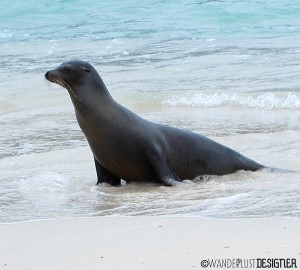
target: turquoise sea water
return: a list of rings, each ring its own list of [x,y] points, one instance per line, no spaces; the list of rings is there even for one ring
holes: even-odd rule
[[[49,1],[13,1],[2,0],[0,12],[0,129],[0,222],[86,215],[137,215],[141,214],[184,215],[219,218],[289,216],[300,218],[299,175],[300,156],[300,87],[299,83],[300,65],[300,4],[297,0],[277,1],[273,0],[215,1],[85,1],[81,0]],[[97,68],[113,96],[122,104],[150,120],[199,132],[225,144],[266,165],[290,169],[297,172],[285,175],[275,175],[267,172],[251,174],[239,173],[233,176],[209,178],[208,182],[195,183],[188,192],[186,188],[167,189],[151,185],[135,184],[118,189],[106,187],[95,187],[95,173],[87,143],[77,125],[70,100],[65,91],[56,86],[48,86],[43,77],[45,72],[70,59],[80,59],[89,61]]]

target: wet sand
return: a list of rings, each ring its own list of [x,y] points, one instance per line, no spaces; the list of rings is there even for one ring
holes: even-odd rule
[[[300,220],[292,219],[249,219],[227,220],[212,220],[193,218],[143,217],[99,217],[95,218],[77,218],[61,220],[39,221],[9,224],[0,224],[1,241],[0,246],[0,269],[28,269],[32,270],[39,269],[132,269],[201,269],[201,260],[212,259],[226,259],[287,258],[296,258],[298,268],[300,264]]]

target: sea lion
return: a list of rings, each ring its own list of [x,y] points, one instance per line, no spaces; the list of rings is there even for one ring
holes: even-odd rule
[[[246,170],[255,171],[264,167],[264,166],[246,157],[235,151],[208,138],[193,132],[151,122],[146,120],[119,104],[112,98],[100,76],[93,66],[83,61],[69,61],[46,73],[45,78],[51,82],[56,83],[67,89],[73,103],[78,123],[87,139],[94,156],[98,180],[97,184],[105,182],[115,185],[120,185],[122,179],[129,181],[158,181],[169,187],[185,179],[192,179],[201,175],[223,175],[233,173],[239,170]]]

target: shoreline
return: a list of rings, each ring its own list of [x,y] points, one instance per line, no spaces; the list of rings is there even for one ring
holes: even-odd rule
[[[107,217],[93,217],[34,221],[6,224],[0,224],[1,241],[0,246],[0,269],[99,269],[99,267],[103,269],[180,269],[201,268],[201,261],[207,259],[232,259],[275,258],[296,259],[298,268],[300,264],[300,220],[289,218],[217,220],[180,217]]]

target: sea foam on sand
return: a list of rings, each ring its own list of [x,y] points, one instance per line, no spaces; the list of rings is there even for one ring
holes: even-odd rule
[[[239,259],[248,260],[260,258],[279,259],[277,258],[293,259],[300,268],[300,220],[283,218],[279,219],[250,219],[228,220],[206,220],[198,218],[158,217],[94,217],[90,218],[80,218],[7,224],[0,224],[0,269],[32,270],[37,269],[123,269],[202,269],[201,262],[205,260],[219,259],[220,260],[229,259],[233,261]]]

